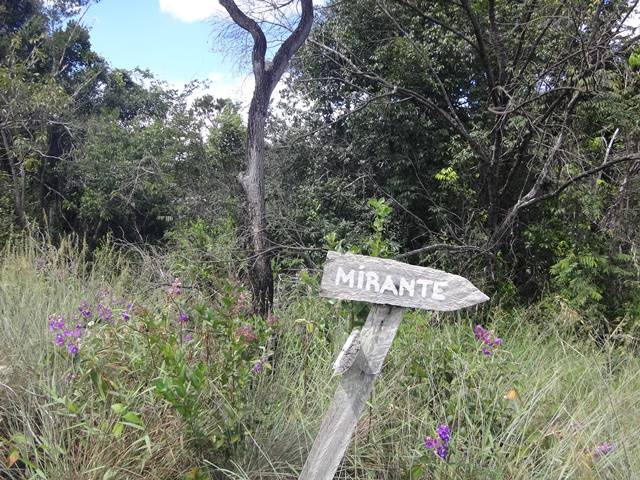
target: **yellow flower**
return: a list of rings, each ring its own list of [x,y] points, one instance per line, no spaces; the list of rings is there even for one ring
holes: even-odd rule
[[[506,400],[512,401],[518,398],[518,393],[516,389],[515,388],[511,388],[504,396],[503,398]]]

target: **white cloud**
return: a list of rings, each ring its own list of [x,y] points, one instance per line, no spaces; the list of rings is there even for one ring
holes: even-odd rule
[[[636,10],[630,15],[628,20],[627,23],[628,26],[635,29],[640,28],[640,10]]]
[[[204,94],[210,94],[218,98],[229,98],[242,104],[243,108],[248,108],[252,96],[255,83],[253,74],[246,74],[234,75],[226,73],[213,72],[208,75],[207,79],[210,83],[210,87],[201,93]]]
[[[189,23],[207,20],[213,17],[224,18],[229,18],[226,10],[219,4],[218,0],[159,0],[159,3],[161,11],[168,14],[181,21]],[[270,2],[263,3],[253,0],[235,0],[240,9],[256,20],[267,20],[271,21],[278,20],[283,21],[300,13],[299,2],[286,3],[285,7],[276,10],[272,7]],[[316,0],[314,3],[316,7],[324,5],[328,0]]]
[[[208,85],[207,87],[196,89],[190,96],[187,101],[190,103],[197,98],[201,97],[208,94],[216,98],[227,98],[240,103],[241,106],[240,111],[243,117],[246,121],[250,104],[254,89],[255,83],[254,78],[252,73],[244,74],[236,74],[216,72],[211,72],[207,77]],[[277,107],[282,98],[281,93],[285,85],[284,77],[276,87],[272,94],[270,104],[271,108],[276,115],[282,114]],[[181,90],[185,86],[187,82],[171,82],[171,87]]]
[[[177,19],[188,23],[206,20],[214,16],[222,16],[226,15],[224,8],[219,4],[218,0],[159,0],[160,7],[161,11],[170,15]]]

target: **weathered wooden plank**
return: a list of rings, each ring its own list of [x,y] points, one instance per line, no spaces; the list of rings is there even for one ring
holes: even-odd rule
[[[320,428],[301,474],[298,480],[332,480],[350,442],[361,412],[371,392],[376,378],[380,372],[401,321],[404,309],[390,306],[373,306],[360,335],[361,347],[353,365],[344,373]]]
[[[392,260],[364,256],[344,253],[328,252],[321,283],[320,296],[349,300],[355,300],[378,304],[382,304],[441,311],[453,311],[487,301],[488,297],[474,286],[470,281],[460,276],[431,268],[415,266]]]

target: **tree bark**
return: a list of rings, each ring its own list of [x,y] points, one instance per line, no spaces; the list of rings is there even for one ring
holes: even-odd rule
[[[219,0],[234,22],[252,36],[254,42],[252,56],[252,64],[255,81],[255,87],[249,111],[247,137],[247,170],[241,174],[239,179],[246,196],[252,255],[250,257],[250,280],[253,296],[253,307],[255,312],[263,316],[267,315],[271,309],[273,301],[273,277],[270,260],[266,215],[264,180],[265,176],[264,135],[269,103],[273,91],[293,56],[305,41],[310,31],[313,20],[313,9],[312,0],[301,0],[302,12],[301,18],[296,28],[278,49],[271,63],[267,64],[265,60],[267,41],[263,31],[256,21],[252,19],[239,9],[234,0]]]
[[[270,245],[267,230],[265,192],[264,179],[265,175],[264,156],[264,132],[268,108],[265,92],[259,91],[256,85],[249,112],[247,136],[248,155],[247,170],[240,174],[240,182],[243,188],[246,198],[252,250],[253,255],[250,259],[250,275],[254,310],[258,313],[264,315],[269,313],[273,300],[273,279],[269,251]]]

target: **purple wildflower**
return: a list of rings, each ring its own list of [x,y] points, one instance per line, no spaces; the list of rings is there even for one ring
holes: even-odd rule
[[[433,450],[433,449],[437,448],[438,444],[439,444],[438,440],[435,439],[429,436],[428,436],[424,438],[424,447],[429,450]]]
[[[256,375],[262,372],[264,364],[267,362],[268,358],[265,356],[263,356],[253,366],[251,370],[251,373],[256,374]]]
[[[243,339],[247,343],[251,343],[256,340],[258,337],[250,326],[241,326],[236,329],[235,334],[238,339]]]
[[[57,330],[62,330],[65,328],[65,324],[64,317],[61,315],[50,315],[49,318],[49,332],[53,332]]]
[[[130,301],[131,302],[128,302],[126,307],[124,311],[121,313],[121,317],[123,321],[127,322],[131,319],[131,315],[130,313],[134,305],[134,302]],[[123,302],[121,303],[124,303],[124,299]]]
[[[112,312],[109,306],[99,303],[96,308],[98,315],[99,318],[104,321],[109,322],[112,318]]]
[[[168,294],[172,296],[177,296],[181,295],[181,291],[182,283],[180,279],[181,278],[175,277],[169,289],[168,290]]]
[[[476,325],[473,329],[474,334],[477,339],[482,341],[484,345],[482,349],[482,353],[487,356],[492,355],[493,351],[491,350],[503,344],[503,340],[499,337],[498,337],[492,332],[486,329],[481,325]]]
[[[188,315],[184,312],[180,312],[178,318],[178,322],[182,324],[183,324],[187,323],[189,319]]]
[[[263,365],[262,361],[259,361],[255,363],[250,372],[257,375],[262,371]]]
[[[267,316],[266,321],[266,322],[269,326],[273,327],[278,322],[278,318],[274,315],[271,313]]]
[[[436,454],[441,458],[445,461],[448,455],[448,447],[444,445],[441,445],[436,448]]]
[[[55,336],[54,341],[55,345],[59,346],[63,346],[65,343],[65,336],[61,333],[57,333]]]
[[[182,336],[182,342],[185,343],[191,342],[193,340],[193,336],[190,334],[186,334]]]
[[[595,447],[593,454],[593,457],[596,461],[608,454],[615,449],[615,444],[612,444],[608,442],[604,442]]]
[[[448,445],[451,438],[451,431],[450,427],[444,424],[442,424],[437,427],[436,431],[438,438],[434,438],[429,436],[425,437],[424,442],[424,447],[429,450],[433,450],[435,454],[439,456],[441,459],[446,460],[449,452]]]
[[[78,346],[72,343],[69,343],[67,346],[68,353],[73,356],[75,356],[78,352],[79,351]]]
[[[78,310],[83,317],[86,318],[90,318],[92,315],[89,304],[86,300],[82,300],[79,306],[78,305]]]
[[[73,331],[72,332],[72,336],[75,338],[80,338],[82,334],[82,325],[78,324],[77,323]]]
[[[97,296],[99,297],[97,298],[107,298],[105,297],[109,296],[110,292],[108,288],[104,288],[100,289]]]
[[[473,330],[475,335],[477,339],[484,339],[486,335],[487,332],[482,325],[476,325]]]
[[[444,424],[442,424],[437,427],[436,431],[441,440],[443,441],[445,445],[449,443],[450,439],[451,431],[450,427]]]

